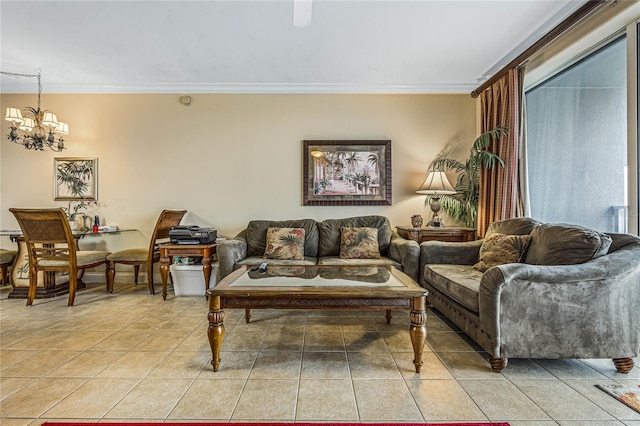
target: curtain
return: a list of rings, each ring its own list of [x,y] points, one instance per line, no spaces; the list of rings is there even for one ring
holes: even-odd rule
[[[524,96],[523,91],[524,67],[510,69],[507,74],[480,94],[481,114],[481,133],[487,132],[498,126],[502,126],[508,129],[508,134],[498,140],[494,140],[488,149],[502,158],[505,166],[481,170],[478,212],[478,237],[483,238],[490,223],[501,220],[524,215],[524,196],[526,192],[526,184],[524,170],[525,163],[521,161],[522,150],[524,138],[524,118],[522,114],[524,109]]]

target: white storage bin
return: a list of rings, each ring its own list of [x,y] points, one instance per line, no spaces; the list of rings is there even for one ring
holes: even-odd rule
[[[170,268],[175,296],[205,296],[205,286],[203,270],[203,265],[189,265],[171,264]],[[211,264],[212,268],[209,286],[214,287],[217,281],[218,265],[216,264]]]

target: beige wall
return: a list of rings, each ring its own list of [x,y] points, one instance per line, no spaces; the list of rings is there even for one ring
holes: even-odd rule
[[[461,158],[476,136],[476,103],[468,94],[456,95],[193,95],[193,104],[187,108],[179,103],[179,95],[46,95],[42,96],[42,107],[53,110],[60,119],[69,123],[71,133],[67,139],[67,149],[62,153],[28,151],[7,140],[8,123],[3,120],[0,147],[1,165],[0,229],[18,227],[8,207],[59,207],[66,203],[53,201],[53,157],[98,157],[99,201],[105,204],[96,211],[109,225],[139,229],[138,237],[105,237],[97,244],[113,251],[134,242],[145,244],[161,209],[188,209],[187,222],[216,227],[221,235],[234,236],[250,219],[333,218],[371,214],[387,215],[393,225],[409,224],[411,214],[425,214],[422,197],[414,193],[425,177],[428,164],[447,143],[462,144]],[[302,207],[302,141],[306,139],[390,139],[392,143],[393,204],[389,206],[355,207]],[[1,95],[2,115],[7,106],[36,106],[36,95]],[[10,243],[3,237],[2,247]]]

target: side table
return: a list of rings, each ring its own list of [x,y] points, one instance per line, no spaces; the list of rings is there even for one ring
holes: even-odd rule
[[[169,265],[173,256],[190,257],[202,257],[204,279],[206,288],[204,295],[209,288],[211,273],[212,269],[211,264],[218,248],[216,243],[204,244],[175,244],[167,243],[160,245],[160,271],[162,279],[162,294],[163,300],[166,300],[167,292],[167,284],[169,272]]]
[[[406,239],[415,241],[419,244],[426,241],[463,242],[472,241],[476,240],[476,230],[474,229],[461,227],[438,227],[416,228],[409,226],[396,226],[397,231],[400,236]]]

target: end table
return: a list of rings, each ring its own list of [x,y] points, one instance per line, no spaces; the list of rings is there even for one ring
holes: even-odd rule
[[[217,243],[186,245],[165,243],[159,245],[160,249],[160,271],[162,279],[162,294],[163,300],[166,300],[167,292],[167,284],[169,273],[169,267],[173,256],[182,256],[186,257],[191,256],[198,257],[202,257],[204,279],[206,288],[203,294],[209,289],[210,279],[212,269],[211,264],[217,252]]]
[[[406,239],[413,240],[420,244],[425,241],[463,242],[472,241],[476,240],[476,230],[471,228],[457,227],[438,227],[416,228],[409,226],[396,226],[397,231],[400,236]]]

